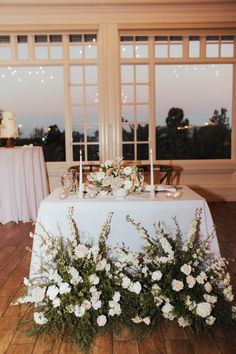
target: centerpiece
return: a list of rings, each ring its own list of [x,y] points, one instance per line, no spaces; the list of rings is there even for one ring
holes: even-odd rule
[[[100,195],[104,195],[111,193],[114,197],[119,199],[125,197],[128,193],[133,192],[142,192],[144,185],[144,177],[138,170],[137,166],[133,165],[132,166],[126,165],[122,165],[123,159],[120,157],[118,157],[114,160],[107,160],[102,164],[97,172],[90,173],[87,178],[88,182],[96,188]]]

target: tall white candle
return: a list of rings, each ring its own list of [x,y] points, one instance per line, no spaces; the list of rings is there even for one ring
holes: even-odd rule
[[[83,194],[83,189],[82,185],[83,181],[82,168],[82,152],[80,149],[80,158],[79,173],[79,193],[81,197]]]
[[[153,158],[152,149],[150,149],[150,196],[153,197],[155,196],[154,185],[154,177],[153,162]]]

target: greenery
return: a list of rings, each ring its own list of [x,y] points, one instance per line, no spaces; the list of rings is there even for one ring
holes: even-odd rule
[[[109,216],[101,231],[98,243],[94,245],[81,243],[80,234],[74,219],[72,207],[68,218],[71,231],[69,239],[59,235],[54,236],[48,233],[41,225],[37,225],[37,233],[33,236],[40,239],[43,264],[39,276],[34,278],[24,278],[24,283],[28,290],[28,295],[18,299],[16,304],[27,303],[34,312],[28,334],[33,335],[41,335],[45,334],[62,336],[66,335],[83,350],[88,352],[95,337],[104,330],[119,331],[124,325],[139,334],[152,330],[158,326],[162,320],[177,321],[181,327],[190,327],[194,332],[208,331],[216,327],[226,327],[235,325],[236,313],[236,308],[233,304],[233,297],[229,274],[227,270],[227,261],[223,258],[214,258],[209,249],[211,236],[201,241],[200,235],[201,210],[196,210],[195,218],[190,226],[186,242],[175,220],[175,234],[169,234],[162,228],[161,224],[155,225],[155,235],[151,237],[142,226],[127,216],[127,221],[132,224],[143,239],[144,246],[143,253],[130,252],[125,246],[112,249],[107,246],[107,238],[109,237],[112,212]]]

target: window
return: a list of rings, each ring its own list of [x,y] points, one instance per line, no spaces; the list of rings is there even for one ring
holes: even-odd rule
[[[129,37],[122,34],[120,42],[121,64],[121,114],[122,148],[124,158],[130,160],[147,160],[149,156],[149,146],[155,149],[157,160],[216,159],[231,159],[231,132],[233,85],[233,66],[235,59],[229,64],[229,58],[233,58],[235,47],[235,38],[231,35],[212,35],[204,36],[194,35],[188,36],[155,34],[145,37],[149,50],[145,59],[135,56],[135,50],[137,34]],[[140,68],[142,78],[140,83],[137,79],[137,68]]]
[[[0,36],[0,74],[1,110],[13,111],[20,127],[20,136],[14,144],[21,145],[32,143],[43,146],[46,161],[65,161],[66,157],[65,146],[70,146],[70,151],[66,151],[71,161],[79,161],[79,150],[83,149],[83,160],[88,161],[99,161],[99,113],[98,109],[99,99],[98,95],[97,38],[97,33],[41,34],[27,34],[22,34],[7,36]],[[67,131],[65,131],[65,117],[70,120],[67,123]],[[20,64],[24,60],[24,67]],[[18,67],[14,64],[19,62]]]

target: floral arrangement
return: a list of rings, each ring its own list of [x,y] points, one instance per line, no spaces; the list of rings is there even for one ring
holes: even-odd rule
[[[107,239],[110,233],[111,213],[103,227],[97,245],[86,244],[80,243],[80,234],[73,216],[73,209],[69,211],[69,223],[71,230],[71,235],[68,240],[62,235],[55,237],[42,228],[40,233],[34,236],[40,238],[45,257],[42,266],[42,276],[38,278],[25,278],[24,283],[28,289],[28,295],[18,299],[17,304],[28,303],[30,308],[34,310],[31,326],[28,331],[30,335],[53,334],[60,336],[66,335],[82,349],[87,352],[97,334],[103,330],[118,330],[125,326],[139,333],[152,330],[164,320],[177,321],[180,327],[189,327],[196,332],[210,330],[215,327],[225,327],[235,325],[236,321],[236,308],[233,304],[232,286],[230,284],[230,276],[227,270],[227,261],[223,258],[214,259],[209,249],[210,236],[205,240],[200,239],[201,210],[196,210],[195,217],[191,225],[185,242],[178,226],[175,220],[175,235],[170,235],[162,228],[161,224],[155,225],[155,237],[150,236],[142,226],[127,216],[127,221],[133,225],[144,241],[144,253],[133,253],[124,247],[111,249],[107,246]]]
[[[87,177],[88,182],[94,185],[98,191],[104,191],[111,192],[116,191],[120,189],[124,189],[128,192],[134,192],[142,191],[144,182],[144,176],[138,172],[138,168],[135,166],[122,166],[122,157],[118,157],[114,160],[108,160],[103,163],[100,167],[98,171],[93,173],[90,173]]]

